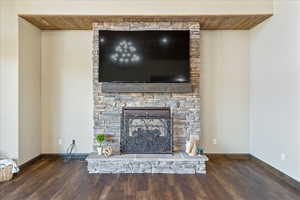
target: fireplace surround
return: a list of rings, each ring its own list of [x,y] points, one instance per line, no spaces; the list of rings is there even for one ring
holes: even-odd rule
[[[122,111],[124,107],[151,107],[155,108],[164,107],[168,107],[172,112],[171,116],[173,124],[172,139],[172,151],[185,149],[185,142],[192,135],[200,135],[200,96],[199,92],[200,62],[200,27],[198,22],[160,22],[156,21],[150,22],[137,21],[133,22],[108,22],[94,23],[93,26],[93,85],[94,107],[94,135],[103,133],[111,136],[111,145],[113,146],[114,154],[120,154],[121,131]],[[190,56],[191,90],[185,91],[178,93],[171,90],[166,92],[158,90],[155,92],[149,93],[139,89],[137,92],[129,92],[123,93],[112,91],[108,93],[103,90],[103,83],[99,82],[99,30],[137,30],[141,31],[146,30],[189,30],[190,34]],[[94,139],[94,148],[96,152],[96,142]]]
[[[186,140],[195,135],[200,136],[200,96],[199,92],[200,64],[200,28],[199,23],[193,22],[157,22],[159,21],[146,22],[137,20],[136,21],[124,22],[105,22],[93,24],[93,85],[94,107],[94,135],[103,133],[110,136],[113,149],[113,155],[108,158],[91,153],[87,159],[88,164],[87,168],[90,173],[154,173],[187,174],[206,173],[206,166],[205,162],[209,159],[204,155],[198,156],[189,156],[184,152]],[[186,85],[170,85],[166,84],[168,89],[164,88],[160,88],[160,85],[150,85],[146,84],[138,85],[127,85],[122,88],[123,92],[120,92],[120,84],[107,86],[108,83],[101,83],[98,81],[99,73],[99,30],[189,30],[190,34],[190,76],[191,82]],[[167,141],[171,141],[171,145],[163,153],[154,151],[150,148],[143,149],[142,155],[135,151],[128,151],[128,149],[122,147],[123,122],[124,118],[124,109],[133,108],[133,114],[142,107],[145,108],[150,108],[158,110],[162,108],[172,111],[165,117],[165,121],[170,119],[171,136]],[[146,133],[150,138],[146,143],[151,143],[151,138],[154,135],[161,137],[163,131],[158,132],[159,128],[155,128],[155,124],[161,128],[163,123],[159,120],[154,123],[154,126],[148,129],[140,125],[141,121],[134,122],[135,126],[131,127],[131,135],[137,135]],[[140,118],[147,118],[144,113]],[[94,150],[97,144],[94,139]],[[172,152],[168,155],[166,152]]]

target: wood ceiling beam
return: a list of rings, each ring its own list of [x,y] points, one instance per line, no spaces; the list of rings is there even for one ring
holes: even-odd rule
[[[217,15],[36,15],[20,14],[19,16],[28,21],[37,27],[42,30],[92,30],[92,23],[97,22],[151,22],[155,21],[164,22],[191,22],[195,21],[200,23],[201,27],[201,30],[248,30],[272,16],[272,14],[253,14]]]

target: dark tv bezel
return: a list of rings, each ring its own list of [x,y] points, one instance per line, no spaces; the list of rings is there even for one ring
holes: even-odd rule
[[[190,30],[99,30],[98,33],[98,72],[98,82],[103,83],[145,83],[143,84],[150,83],[174,83],[178,84],[183,83],[191,83],[191,71],[190,58],[191,42],[190,34]],[[101,73],[101,68],[100,63],[101,65],[100,58],[100,36],[100,32],[102,31],[121,32],[146,32],[155,31],[159,32],[163,31],[178,32],[189,32],[189,36],[188,40],[189,40],[188,46],[189,52],[189,57],[188,61],[189,69],[189,76],[187,81],[177,82],[176,81],[172,82],[166,81],[167,82],[162,81],[158,82],[150,82],[144,81],[146,82],[138,81],[102,81],[101,79],[101,75],[104,73]]]

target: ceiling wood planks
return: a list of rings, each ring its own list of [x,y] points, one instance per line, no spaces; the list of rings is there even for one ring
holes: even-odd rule
[[[203,30],[246,30],[250,29],[272,16],[272,14],[238,15],[26,15],[18,15],[28,21],[42,30],[92,30],[92,23],[97,22],[151,22],[155,21],[166,22],[184,22],[195,21],[200,22],[201,28]]]

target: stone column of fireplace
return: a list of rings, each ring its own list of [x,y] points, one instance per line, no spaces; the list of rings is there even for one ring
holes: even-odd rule
[[[114,152],[119,154],[120,150],[120,124],[122,109],[124,107],[170,107],[171,109],[173,120],[173,150],[183,150],[184,148],[185,142],[190,135],[200,135],[200,107],[199,84],[199,78],[200,74],[199,70],[200,60],[200,52],[199,48],[200,38],[200,28],[199,23],[193,22],[106,22],[104,23],[97,23],[93,24],[93,85],[94,107],[94,135],[102,133],[111,135]],[[101,88],[101,84],[98,80],[99,72],[99,43],[98,39],[99,34],[98,30],[190,30],[190,56],[191,80],[193,87],[193,93],[102,93]],[[96,141],[94,139],[94,145],[96,145]]]

